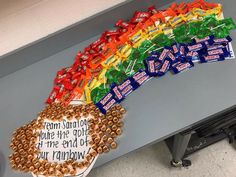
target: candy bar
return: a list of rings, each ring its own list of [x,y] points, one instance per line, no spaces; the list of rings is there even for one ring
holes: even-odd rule
[[[195,38],[193,39],[193,43],[196,43],[194,44],[199,43],[203,43],[207,44],[212,43],[212,41],[214,38],[214,36],[208,36],[206,37],[201,39]]]
[[[194,44],[186,46],[186,48],[187,52],[196,51],[198,51],[207,47],[206,46],[204,43],[197,43],[199,44]]]
[[[157,59],[157,61],[159,61],[163,63],[166,58],[168,57],[168,53],[170,52],[171,48],[169,47],[165,47],[163,51],[162,51],[160,55]]]
[[[191,61],[187,61],[189,62],[183,62],[185,63],[179,62],[178,62],[174,64],[173,64],[171,68],[174,73],[176,74],[184,71],[185,70],[190,68],[194,66],[193,62]]]
[[[228,57],[230,54],[227,50],[226,48],[221,48],[219,49],[218,49],[207,51],[207,54],[210,55],[223,55],[224,57]]]
[[[146,71],[141,70],[139,71],[132,76],[132,77],[135,81],[136,82],[138,83],[138,86],[140,86],[144,84],[146,82],[151,78]]]
[[[134,15],[135,18],[149,18],[151,16],[150,12],[140,12],[136,11]]]
[[[217,45],[220,44],[225,45],[232,41],[232,38],[229,36],[228,36],[224,38],[213,39],[209,44],[211,45],[215,44],[213,45]]]
[[[107,114],[106,113],[113,105],[117,104],[117,101],[113,98],[109,100],[108,101],[106,104],[107,105],[102,105],[98,103],[96,103],[96,105],[100,110],[103,114]]]
[[[50,104],[55,101],[55,100],[60,89],[60,87],[58,86],[54,86],[54,87],[47,100],[46,103]]]
[[[102,98],[98,103],[95,104],[97,105],[103,106],[106,105],[112,98],[113,100],[113,94],[109,92],[109,93]]]
[[[112,84],[111,89],[111,91],[114,96],[115,99],[119,104],[124,98],[120,90],[116,84]]]
[[[172,49],[174,54],[176,58],[180,58],[181,60],[181,56],[182,58],[185,54],[185,45],[183,44],[176,43],[172,45]]]
[[[138,88],[138,86],[132,77],[125,80],[125,81],[118,86],[118,88],[120,92],[123,97],[126,97],[131,93]]]
[[[200,62],[202,63],[204,63],[213,62],[226,60],[225,59],[223,55],[208,55],[206,56],[201,56],[200,58]]]
[[[145,60],[146,64],[146,70],[149,76],[157,76],[157,74],[155,66],[156,59],[153,57],[149,57]]]
[[[154,7],[156,6],[152,6],[148,8],[148,11],[153,14],[159,13],[158,12],[158,10]]]
[[[207,52],[208,51],[219,49],[225,48],[225,46],[223,45],[211,45],[213,46],[208,46],[207,48]]]
[[[188,52],[186,55],[186,57],[187,61],[198,62],[199,60],[199,56],[198,52],[194,51],[190,51],[192,52]]]
[[[169,70],[171,63],[171,61],[167,59],[163,62],[163,63],[160,69],[161,70],[158,70],[157,74],[158,76],[162,76],[166,74],[165,73]]]
[[[177,58],[175,57],[171,51],[167,54],[168,57],[171,61],[173,63],[177,62]]]

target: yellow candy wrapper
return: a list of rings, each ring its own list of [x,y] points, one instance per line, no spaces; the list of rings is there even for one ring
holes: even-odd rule
[[[207,15],[211,15],[215,14],[217,17],[217,19],[220,19],[218,20],[223,19],[222,12],[222,7],[220,4],[218,7],[211,9],[207,10],[206,13]]]
[[[119,49],[118,48],[117,55],[123,59],[124,58],[128,58],[131,53],[132,50],[132,46],[128,44],[123,44]]]
[[[92,102],[91,97],[91,90],[90,89],[86,87],[83,94],[84,96],[85,101],[87,104]]]
[[[167,26],[162,29],[162,30],[165,35],[170,36],[173,34],[173,28],[169,26]]]
[[[130,37],[129,38],[130,41],[132,45],[138,47],[141,42],[142,44],[142,41],[146,40],[144,39],[146,35],[142,30],[139,30]]]
[[[191,11],[189,12],[183,16],[185,22],[189,22],[192,21],[190,22],[197,21],[198,20],[198,16]]]
[[[160,27],[157,27],[154,25],[150,26],[146,29],[146,31],[148,35],[148,37],[150,40],[154,38],[158,35],[162,33],[162,31]]]
[[[95,77],[91,79],[88,83],[86,87],[92,90],[94,87],[97,81],[97,78]]]
[[[182,25],[180,24],[184,23],[184,19],[183,15],[179,15],[177,16],[176,16],[172,18],[168,21],[169,23],[173,28],[177,26],[178,25]]]
[[[114,61],[117,60],[118,56],[114,55],[111,56],[106,59],[106,60],[101,63],[103,67],[108,68],[109,68]]]
[[[202,17],[207,15],[207,12],[205,10],[198,8],[194,8],[192,11],[193,14],[198,16]]]

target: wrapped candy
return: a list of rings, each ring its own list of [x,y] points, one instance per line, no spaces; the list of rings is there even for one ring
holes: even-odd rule
[[[200,58],[200,62],[202,63],[206,63],[220,61],[226,60],[225,59],[223,55],[208,55],[206,56],[201,56]]]
[[[172,65],[171,68],[174,73],[177,74],[193,67],[194,65],[192,61],[188,61],[186,62],[185,62],[181,63],[183,62],[178,62]]]

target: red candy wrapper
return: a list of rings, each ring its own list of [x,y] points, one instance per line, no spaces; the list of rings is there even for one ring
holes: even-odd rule
[[[134,15],[134,18],[148,18],[152,15],[151,14],[150,12],[142,12],[136,11]]]
[[[148,8],[148,11],[153,15],[159,12],[158,11],[155,7],[156,6],[152,6]]]
[[[124,21],[120,19],[120,20],[117,21],[115,25],[116,26],[122,28],[127,28],[131,25],[127,22],[124,22]]]

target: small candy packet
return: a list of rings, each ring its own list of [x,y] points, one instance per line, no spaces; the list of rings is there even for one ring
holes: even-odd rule
[[[157,59],[158,62],[159,60],[162,64],[166,58],[167,58],[170,51],[171,51],[171,47],[164,47],[164,48],[160,55]]]
[[[96,103],[97,106],[105,106],[108,102],[114,98],[112,93],[110,92],[106,94],[101,100]]]
[[[173,18],[168,21],[168,22],[172,27],[173,28],[174,28],[178,25],[183,24],[185,20],[184,21],[184,16],[180,14],[181,15],[175,16]]]
[[[174,43],[172,46],[172,48],[174,55],[176,58],[180,58],[184,56],[185,56],[185,45],[183,44],[178,43]]]
[[[214,39],[210,42],[208,43],[211,45],[220,45],[218,44],[226,45],[233,40],[232,39],[230,36],[228,36],[224,38],[220,38]]]
[[[200,56],[200,62],[203,63],[207,63],[212,62],[221,61],[225,60],[225,57],[222,55],[209,55],[205,56]]]
[[[165,73],[169,70],[171,65],[171,61],[169,59],[165,59],[160,69],[158,70],[157,75],[160,77],[164,75],[165,75]]]
[[[54,102],[60,89],[60,86],[57,86],[57,85],[53,87],[53,89],[49,95],[48,100],[47,98],[46,103],[50,104]]]
[[[117,102],[113,97],[107,101],[105,105],[101,105],[100,103],[96,103],[96,105],[100,110],[103,114],[107,114],[106,113],[113,105],[117,104]],[[112,93],[108,93],[108,95],[110,94]]]
[[[186,46],[186,51],[187,53],[193,51],[199,51],[206,48],[206,45],[203,43],[199,43],[195,44],[191,44]]]
[[[131,53],[132,49],[132,46],[128,44],[124,44],[121,46],[120,47],[117,52],[117,55],[121,57],[123,59],[127,59]]]
[[[155,58],[151,56],[149,57],[145,60],[146,68],[146,70],[149,76],[157,76],[157,74],[155,66],[156,58]]]
[[[139,87],[149,80],[151,78],[146,71],[142,70],[139,70],[139,71],[135,73],[132,77],[134,81],[138,84],[138,88]]]
[[[99,54],[93,58],[89,61],[89,64],[90,68],[94,69],[98,67],[105,59],[105,57],[101,54]]]
[[[195,51],[190,51],[192,52],[188,52],[186,55],[186,57],[187,61],[198,62],[200,61],[199,57],[199,53]]]
[[[111,86],[111,91],[113,92],[110,92],[114,95],[114,99],[118,102],[120,102],[131,93],[138,88],[138,85],[137,85],[132,77],[129,78],[124,81],[124,82],[119,85],[116,85],[114,82]]]
[[[191,60],[186,62],[181,63],[183,62],[178,62],[174,64],[172,64],[171,69],[175,75],[176,74],[177,74],[193,67],[194,65],[192,61]]]
[[[201,39],[197,38],[194,38],[193,40],[193,44],[201,43],[205,43],[207,45],[210,43],[212,43],[212,41],[214,38],[214,37],[212,34],[211,36],[207,36],[207,37]]]
[[[209,51],[219,49],[225,48],[225,46],[220,44],[219,45],[215,45],[209,46],[207,47],[207,51]]]
[[[119,104],[124,98],[120,90],[116,84],[114,82],[111,86],[111,91],[114,96],[114,97]]]
[[[220,49],[211,50],[207,51],[207,55],[224,55],[222,56],[226,57],[230,56],[230,54],[226,48],[218,48]]]

